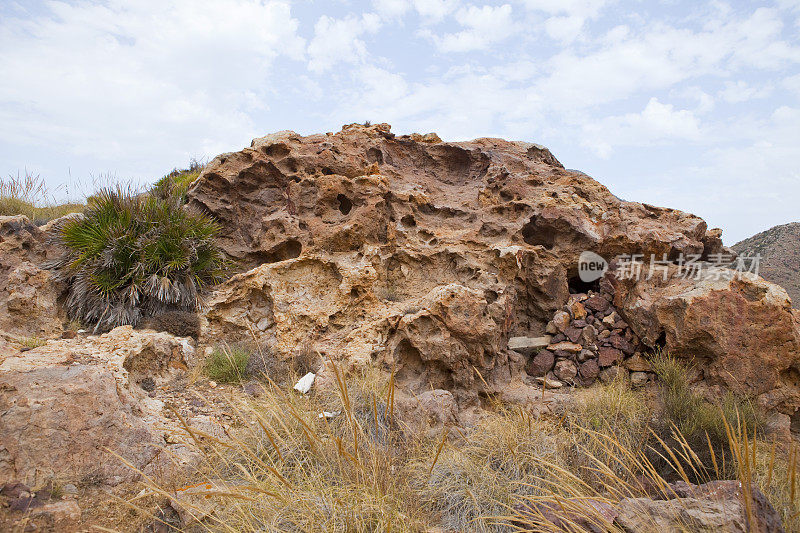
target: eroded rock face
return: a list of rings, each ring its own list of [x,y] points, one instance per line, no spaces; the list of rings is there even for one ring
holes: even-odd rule
[[[619,502],[616,522],[625,532],[642,533],[654,531],[678,533],[684,531],[706,532],[710,533],[719,531],[736,532],[759,531],[781,533],[785,531],[780,516],[762,492],[754,485],[746,494],[739,481],[714,481],[697,486],[679,482],[670,486],[670,494],[665,499],[627,498]],[[746,498],[750,499],[749,505],[745,506]]]
[[[251,147],[215,158],[188,192],[189,206],[213,214],[223,226],[222,246],[245,272],[224,283],[209,303],[201,329],[201,343],[213,343],[220,339],[256,339],[285,358],[300,350],[353,363],[376,360],[396,369],[408,389],[452,389],[460,401],[472,398],[521,372],[528,359],[507,349],[508,336],[541,337],[553,313],[568,301],[570,279],[577,275],[577,258],[584,249],[609,257],[624,253],[665,254],[713,253],[722,243],[708,236],[704,221],[682,212],[622,201],[585,174],[565,170],[549,151],[537,145],[493,139],[447,144],[432,136],[393,136],[387,124],[369,126],[351,125],[336,134],[304,136],[284,131],[252,141]]]
[[[135,479],[136,473],[108,452],[106,447],[138,467],[146,465],[156,454],[158,444],[147,425],[134,413],[136,402],[124,388],[119,387],[111,371],[97,366],[72,365],[43,367],[25,372],[0,372],[0,419],[2,423],[0,434],[0,478],[35,485],[52,476],[65,476],[72,480],[114,484]]]
[[[0,216],[0,337],[12,340],[35,336],[45,338],[60,334],[65,314],[58,304],[59,298],[63,292],[64,287],[52,279],[51,273],[43,268],[44,261],[53,258],[53,250],[47,243],[47,228],[39,228],[23,215],[15,216]]]
[[[154,386],[188,369],[194,362],[195,351],[188,339],[145,330],[137,331],[124,325],[104,335],[50,341],[43,346],[7,357],[0,365],[0,480],[36,485],[51,477],[78,482],[116,484],[138,478],[137,472],[117,457],[121,457],[135,468],[145,468],[158,456],[165,443],[164,435],[169,425],[162,417],[163,403],[146,395],[142,384],[148,380]]]
[[[751,274],[710,267],[703,270],[701,278],[682,276],[677,266],[671,266],[665,277],[661,275],[636,280],[618,276],[609,277],[615,288],[615,304],[642,341],[651,346],[663,345],[670,354],[693,361],[708,384],[723,386],[738,393],[759,397],[760,402],[769,409],[776,408],[792,416],[800,406],[800,335],[790,301],[784,289]]]

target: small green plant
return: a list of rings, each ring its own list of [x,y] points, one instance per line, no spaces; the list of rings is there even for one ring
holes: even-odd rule
[[[186,195],[190,186],[199,176],[202,171],[203,166],[195,160],[193,160],[189,169],[179,170],[175,170],[157,181],[152,190],[151,193],[165,200],[171,199],[181,205],[186,203]]]
[[[735,464],[730,461],[729,438],[729,425],[745,428],[749,431],[761,435],[765,422],[762,414],[755,404],[749,399],[729,391],[721,398],[714,402],[708,401],[690,387],[690,367],[669,354],[658,352],[651,357],[651,363],[661,382],[662,392],[662,408],[659,446],[664,447],[679,445],[687,446],[697,451],[703,465],[710,465],[714,463],[727,464],[728,468],[723,467],[717,475],[732,477],[736,473],[730,470]],[[698,476],[708,476],[706,472],[698,471]],[[675,442],[677,434],[684,442]]]
[[[36,336],[32,336],[26,338],[21,341],[22,347],[29,349],[33,349],[44,345],[48,342],[46,339],[42,339]]]
[[[251,356],[251,351],[241,346],[233,346],[223,345],[214,349],[206,361],[205,366],[205,371],[209,378],[221,383],[235,383],[243,380],[246,374],[246,370],[247,364]]]
[[[66,303],[69,316],[94,327],[95,332],[127,324],[136,325],[142,317],[175,310],[196,311],[200,306],[202,289],[221,280],[225,264],[224,255],[215,243],[218,226],[209,216],[186,209],[172,196],[163,197],[153,194],[136,194],[131,190],[118,187],[103,189],[92,197],[84,217],[65,221],[57,231],[57,239],[64,248],[63,255],[48,266],[56,270],[58,279],[66,281],[69,288]]]

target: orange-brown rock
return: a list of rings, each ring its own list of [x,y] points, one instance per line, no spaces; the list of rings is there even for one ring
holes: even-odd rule
[[[800,335],[787,293],[783,288],[750,274],[711,267],[704,269],[700,279],[682,276],[676,266],[671,266],[666,280],[660,275],[638,281],[620,276],[611,276],[616,291],[614,303],[639,337],[650,346],[663,345],[670,354],[693,361],[709,384],[720,385],[739,393],[759,397],[760,403],[769,408],[778,408],[787,414],[794,415],[800,405]]]
[[[12,341],[23,339],[27,337],[53,337],[61,334],[65,314],[58,304],[59,298],[63,292],[64,287],[54,281],[50,272],[43,267],[46,260],[54,258],[54,251],[47,243],[47,229],[38,227],[22,214],[14,216],[0,216],[0,344],[3,338]],[[0,347],[0,355],[14,351]]]
[[[534,144],[493,139],[453,143],[392,134],[386,123],[369,126],[352,125],[335,134],[302,136],[288,130],[254,140],[248,149],[215,157],[188,191],[188,206],[214,215],[224,229],[221,244],[242,273],[223,284],[211,298],[202,321],[200,344],[212,344],[222,339],[256,340],[282,358],[300,355],[336,359],[355,365],[374,360],[396,370],[399,384],[415,390],[451,389],[458,400],[475,399],[483,388],[497,389],[523,370],[529,358],[506,349],[509,336],[542,336],[553,313],[568,301],[570,279],[577,275],[577,257],[587,248],[608,257],[623,253],[709,253],[717,250],[705,246],[706,222],[687,213],[622,201],[584,173],[565,170],[547,149]]]

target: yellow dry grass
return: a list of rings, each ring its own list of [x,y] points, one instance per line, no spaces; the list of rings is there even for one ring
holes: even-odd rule
[[[408,431],[392,412],[393,380],[375,369],[346,379],[338,372],[336,387],[303,395],[267,382],[262,395],[247,406],[235,406],[240,424],[231,440],[222,441],[195,433],[196,443],[205,460],[192,483],[206,482],[210,488],[202,499],[183,502],[198,521],[191,530],[226,531],[317,531],[356,532],[379,531],[464,531],[491,532],[552,530],[544,523],[530,525],[538,505],[550,505],[569,524],[577,513],[610,532],[618,529],[597,511],[592,502],[616,503],[622,498],[646,496],[654,488],[667,489],[668,480],[703,481],[724,477],[720,457],[693,449],[674,424],[668,438],[651,422],[654,412],[621,381],[582,392],[575,408],[564,419],[535,419],[524,409],[495,409],[471,428],[444,428],[437,437]],[[721,421],[730,442],[726,461],[733,465],[736,478],[761,488],[784,518],[788,530],[799,530],[796,450],[787,451],[756,438],[741,418]],[[149,493],[170,498],[177,487],[155,480],[148,480]]]

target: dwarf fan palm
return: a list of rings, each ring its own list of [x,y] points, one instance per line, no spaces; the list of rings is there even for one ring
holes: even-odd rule
[[[104,331],[120,325],[135,324],[143,317],[169,310],[196,310],[201,306],[200,294],[203,288],[220,280],[226,258],[213,240],[219,229],[215,222],[204,214],[190,211],[177,200],[169,196],[146,194],[137,195],[123,188],[108,188],[92,197],[84,216],[66,220],[57,230],[56,237],[65,250],[62,256],[50,266],[57,271],[57,277],[68,283],[67,309],[70,316],[94,325],[95,331]]]

